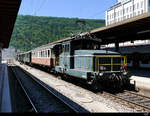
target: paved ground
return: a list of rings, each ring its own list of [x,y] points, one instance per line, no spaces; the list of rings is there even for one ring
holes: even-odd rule
[[[0,70],[0,112],[11,112],[11,105],[10,92],[9,87],[8,74],[7,65],[6,64],[2,64]]]
[[[132,69],[128,70],[134,75],[130,78],[132,79],[131,82],[131,83],[135,83],[133,82],[136,81],[136,87],[139,88],[141,94],[145,95],[150,97],[150,71],[142,69],[138,70]]]
[[[130,73],[131,71],[133,75],[139,77],[143,77],[150,78],[150,70],[138,69],[129,69]]]

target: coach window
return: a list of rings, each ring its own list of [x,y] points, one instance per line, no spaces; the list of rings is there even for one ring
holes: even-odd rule
[[[63,48],[63,52],[65,52],[65,46],[63,44],[62,50]]]
[[[43,51],[43,58],[45,54],[45,51]]]
[[[142,60],[142,64],[149,64],[150,59],[149,61],[150,55],[148,54],[144,54],[141,56],[143,56],[141,60]]]
[[[48,57],[50,57],[50,50],[48,50]]]
[[[48,54],[47,51],[49,50],[44,51],[46,52],[46,58],[47,56],[48,58]]]
[[[48,57],[48,50],[46,50],[46,57]]]
[[[44,51],[44,58],[46,54],[45,52],[46,52],[44,49],[43,53]]]
[[[127,63],[131,63],[132,58],[131,55],[127,55]]]
[[[43,57],[45,57],[45,51],[43,51]]]

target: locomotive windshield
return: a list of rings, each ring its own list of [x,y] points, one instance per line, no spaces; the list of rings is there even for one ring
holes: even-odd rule
[[[119,71],[123,70],[123,67],[126,63],[126,58],[123,56],[98,56],[97,58],[96,56],[96,61],[97,63],[95,64],[98,64],[97,69],[97,71],[112,71],[110,72],[115,71]]]

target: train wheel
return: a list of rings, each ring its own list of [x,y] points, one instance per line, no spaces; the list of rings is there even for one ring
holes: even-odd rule
[[[62,80],[65,80],[66,79],[66,75],[64,74],[62,74],[61,77]]]
[[[102,88],[100,84],[97,80],[93,80],[92,85],[91,83],[92,89],[92,90],[97,91],[102,91]]]

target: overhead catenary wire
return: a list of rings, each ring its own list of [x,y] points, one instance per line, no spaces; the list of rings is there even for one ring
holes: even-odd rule
[[[96,16],[101,15],[105,14],[104,13],[108,8],[105,9],[100,11],[94,14],[87,17],[87,19],[90,18],[91,19]],[[90,32],[91,28],[90,26],[85,23],[85,24],[80,26],[82,26],[82,32],[83,30],[83,26],[86,28],[86,31]],[[106,1],[103,5],[105,6],[110,0],[104,0]],[[86,26],[87,27],[85,27],[85,26]]]
[[[101,10],[87,17],[88,18],[95,18],[93,17],[100,15],[98,16],[103,15],[103,13],[107,10],[109,9],[107,8],[103,10]],[[111,0],[105,0],[106,2],[102,5],[104,6]]]
[[[42,2],[38,8],[33,12],[33,15],[37,15],[35,14],[40,11],[44,4],[45,4],[46,0],[42,0]]]
[[[32,20],[31,18],[32,22],[35,22],[33,20],[34,16],[36,16],[37,12],[39,12],[43,6],[45,4],[46,0],[42,0],[41,4],[40,5],[37,9],[33,10],[32,16]],[[32,49],[33,45],[32,47],[33,43],[32,41],[33,35],[33,23],[31,25],[31,39],[29,40],[30,42],[30,49]],[[36,44],[34,44],[35,46],[36,48]],[[31,1],[34,2],[34,0]]]

